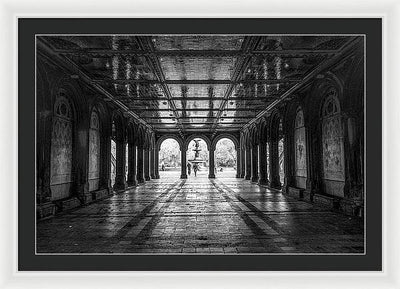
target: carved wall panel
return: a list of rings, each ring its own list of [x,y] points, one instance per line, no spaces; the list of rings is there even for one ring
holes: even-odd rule
[[[299,177],[307,177],[306,149],[305,132],[305,131],[303,114],[301,110],[299,110],[296,116],[295,125],[294,139],[295,149],[295,175]]]
[[[322,129],[323,155],[323,159],[324,175],[325,179],[344,181],[344,163],[343,159],[344,157],[342,133],[340,116],[324,119]]]
[[[50,182],[52,193],[52,200],[64,198],[69,196],[70,187],[72,180],[72,148],[73,126],[71,108],[66,98],[60,96],[56,102],[53,120],[51,147],[51,170]]]
[[[89,191],[97,190],[99,188],[100,168],[100,139],[99,124],[99,120],[97,112],[93,110],[91,117],[89,135]]]
[[[285,166],[284,161],[284,140],[283,138],[279,140],[278,145],[279,163],[279,178],[282,185],[284,182],[285,175],[284,166]]]
[[[113,186],[115,184],[116,172],[116,142],[113,140],[111,140],[111,175],[111,185]]]
[[[336,98],[336,93],[333,89],[324,104],[323,111],[322,132],[323,160],[324,178],[328,180],[345,181],[344,170],[344,158],[343,135],[341,117],[339,105]]]

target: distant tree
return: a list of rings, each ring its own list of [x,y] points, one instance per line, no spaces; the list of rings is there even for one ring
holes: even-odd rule
[[[235,167],[236,163],[236,151],[234,143],[229,139],[225,138],[219,140],[216,146],[215,155],[215,159],[217,167]]]
[[[180,154],[180,150],[179,145],[177,141],[173,139],[167,139],[165,140],[164,140],[160,147],[159,157],[159,161],[160,165],[163,161],[165,166],[170,167],[174,167],[179,166],[181,165]]]

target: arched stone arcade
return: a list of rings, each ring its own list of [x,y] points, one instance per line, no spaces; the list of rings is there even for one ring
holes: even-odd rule
[[[171,90],[174,94],[174,99],[158,98],[157,83],[130,78],[125,81],[144,82],[140,84],[110,86],[111,96],[121,96],[122,101],[127,101],[122,108],[115,99],[103,95],[81,79],[74,78],[47,61],[45,57],[38,57],[37,102],[37,200],[39,204],[40,215],[46,215],[45,209],[56,211],[83,204],[159,179],[159,150],[163,141],[171,137],[178,142],[181,153],[181,164],[180,178],[187,178],[187,154],[189,143],[195,139],[202,139],[208,147],[208,178],[215,179],[215,149],[219,139],[228,138],[234,143],[236,151],[236,181],[248,181],[261,187],[280,191],[310,202],[328,202],[345,211],[361,212],[364,199],[363,181],[364,177],[364,116],[363,112],[364,90],[363,75],[364,64],[360,46],[355,46],[343,63],[326,68],[313,77],[308,84],[280,100],[278,91],[285,88],[278,78],[273,81],[267,78],[269,70],[276,74],[278,70],[275,66],[284,60],[275,61],[273,68],[266,66],[267,60],[257,60],[258,70],[247,70],[250,78],[243,77],[243,82],[250,81],[247,85],[238,85],[234,96],[229,97],[225,109],[215,106],[218,101],[225,100],[222,88],[218,87],[222,81],[207,80],[205,84],[195,79],[196,86],[189,81],[171,80]],[[261,109],[254,114],[246,104],[257,100]],[[276,105],[262,107],[263,101],[267,102],[275,97]],[[125,59],[125,67],[135,65]],[[151,102],[158,102],[157,106],[147,105]],[[172,100],[178,107],[173,111]],[[116,67],[111,61],[108,65]]]

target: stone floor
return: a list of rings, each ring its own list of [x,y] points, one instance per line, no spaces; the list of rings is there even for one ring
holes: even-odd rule
[[[331,212],[323,208],[314,206],[308,203],[293,199],[281,193],[263,188],[242,179],[236,179],[232,173],[218,173],[218,178],[210,181],[202,171],[197,177],[191,176],[186,180],[181,180],[177,174],[172,172],[162,172],[160,179],[147,182],[143,185],[82,208],[39,222],[37,226],[37,253],[131,253],[208,254],[273,253],[287,254],[298,253],[363,253],[363,220]]]

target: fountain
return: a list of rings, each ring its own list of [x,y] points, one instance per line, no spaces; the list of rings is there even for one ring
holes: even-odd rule
[[[202,150],[199,148],[199,144],[200,140],[198,139],[196,139],[194,140],[195,144],[195,148],[192,150],[195,151],[195,155],[193,159],[192,160],[188,160],[192,165],[192,166],[196,164],[198,165],[199,164],[205,163],[206,161],[200,158],[202,157],[199,156],[199,152]]]

